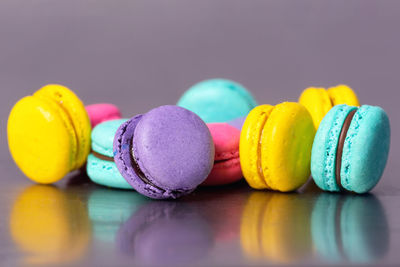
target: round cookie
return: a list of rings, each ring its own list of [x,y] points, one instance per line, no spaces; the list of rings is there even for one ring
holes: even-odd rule
[[[120,126],[114,138],[114,160],[120,173],[133,188],[140,193],[149,197],[158,199],[175,198],[191,193],[194,189],[206,179],[212,168],[214,161],[214,146],[210,132],[204,122],[193,112],[177,106],[160,106],[143,115],[137,115]]]
[[[89,117],[91,124],[92,128],[101,123],[106,121],[111,120],[121,119],[121,113],[117,106],[114,105],[109,103],[98,103],[96,104],[88,105],[85,107]]]
[[[123,189],[133,189],[125,179],[121,175],[114,161],[113,154],[113,142],[115,134],[121,124],[127,121],[127,119],[120,119],[118,120],[111,120],[99,124],[93,129],[91,137],[92,143],[92,152],[89,154],[86,167],[89,178],[96,183],[104,186]]]
[[[337,85],[339,86],[332,87],[328,89],[311,87],[304,90],[301,95],[299,99],[299,103],[305,106],[310,113],[314,123],[315,128],[317,129],[320,123],[324,117],[332,107],[341,104],[346,104],[354,106],[358,106],[360,105],[357,97],[353,90],[349,87],[345,85]]]
[[[61,179],[69,172],[80,168],[85,162],[90,150],[90,136],[91,128],[89,119],[83,104],[77,96],[66,87],[59,85],[47,85],[39,90],[31,96],[24,97],[15,104],[10,113],[7,126],[8,136],[8,141],[10,152],[17,165],[27,177],[36,182],[46,184],[55,182]]]
[[[240,161],[244,177],[251,187],[258,189],[270,189],[284,192],[295,190],[304,184],[310,176],[310,167],[311,149],[315,131],[312,120],[305,107],[297,103],[285,102],[275,106],[267,105],[262,105],[255,108],[248,115],[241,131],[240,144]]]
[[[330,110],[322,121],[316,134],[312,150],[311,171],[315,182],[321,189],[329,191],[350,191],[358,193],[364,193],[370,191],[379,181],[383,173],[388,156],[390,144],[390,127],[389,120],[385,112],[382,108],[374,106],[364,105],[359,108],[350,106],[344,104],[336,106]]]
[[[226,123],[211,123],[207,125],[212,136],[215,147],[215,151],[214,164],[210,174],[202,184],[203,185],[221,185],[233,183],[241,179],[243,175],[241,169],[239,155],[239,151],[240,131]]]
[[[196,84],[186,91],[178,101],[177,105],[183,107],[192,111],[201,117],[206,123],[219,122],[226,122],[241,117],[246,116],[252,108],[254,108],[257,104],[252,95],[241,85],[233,81],[224,79],[209,79]]]

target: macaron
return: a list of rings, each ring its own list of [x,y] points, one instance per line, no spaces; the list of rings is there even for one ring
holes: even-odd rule
[[[356,95],[352,89],[346,85],[337,85],[339,86],[332,87],[328,89],[312,87],[305,89],[301,95],[298,102],[305,106],[310,113],[312,117],[314,125],[317,130],[321,121],[330,109],[334,106],[341,104],[346,104],[354,106],[360,106],[359,101]]]
[[[89,178],[95,183],[108,187],[124,189],[133,189],[130,185],[121,175],[114,161],[113,152],[113,143],[115,134],[118,129],[128,119],[120,119],[116,120],[106,121],[97,125],[93,130],[91,136],[92,146],[92,150],[88,157],[86,168]]]
[[[297,103],[285,102],[275,106],[267,105],[262,105],[255,108],[248,115],[242,129],[241,133],[239,150],[241,167],[245,179],[252,188],[277,190],[283,192],[295,190],[304,184],[310,176],[310,164],[312,144],[315,132],[311,116],[304,106]]]
[[[105,121],[112,120],[121,119],[121,113],[118,107],[112,104],[108,103],[98,103],[96,104],[88,105],[85,107],[89,117],[91,124],[92,128],[93,128],[100,123]]]
[[[310,196],[298,194],[288,194],[260,192],[253,192],[248,199],[242,214],[240,234],[240,241],[244,252],[249,258],[256,259],[264,259],[284,263],[298,262],[311,256],[313,251],[313,247],[311,233],[311,222],[312,202]]]
[[[207,221],[202,215],[194,206],[183,202],[161,201],[150,201],[133,214],[129,220],[123,224],[118,232],[116,242],[121,254],[134,259],[134,262],[139,266],[186,266],[201,262],[206,258],[208,253],[214,244],[213,234],[212,230]]]
[[[241,117],[246,116],[252,108],[254,108],[257,104],[251,93],[240,84],[230,80],[222,79],[211,79],[200,82],[194,85],[186,91],[178,101],[177,105],[183,107],[192,111],[201,117],[206,123],[219,122],[226,122]]]
[[[214,145],[209,129],[199,116],[189,110],[176,106],[162,106],[151,110],[145,114],[135,116],[121,125],[117,131],[114,140],[114,160],[120,173],[131,186],[138,192],[148,197],[158,199],[177,198],[190,193],[208,177],[214,162]]]
[[[211,123],[207,124],[214,142],[215,149],[214,164],[210,174],[202,184],[203,185],[220,185],[229,184],[238,181],[243,177],[240,164],[239,151],[240,131],[236,128],[226,123]]]
[[[358,193],[364,193],[370,191],[379,181],[383,173],[388,157],[390,142],[390,126],[388,116],[382,108],[375,106],[364,105],[360,107],[349,106],[344,104],[336,106],[329,111],[322,121],[316,134],[312,150],[311,167],[312,176],[315,182],[321,189],[334,192],[347,191]]]
[[[66,174],[83,166],[90,151],[90,138],[91,128],[89,118],[84,106],[80,99],[69,89],[61,85],[52,84],[43,87],[31,96],[24,97],[15,104],[10,113],[7,126],[8,136],[8,143],[10,152],[17,165],[26,176],[37,183],[50,184],[62,179]]]
[[[311,221],[311,232],[315,250],[318,256],[326,261],[335,262],[348,262],[369,264],[383,258],[389,249],[390,239],[390,231],[387,216],[383,207],[378,198],[370,194],[360,195],[348,195],[323,193],[318,196],[312,212]]]

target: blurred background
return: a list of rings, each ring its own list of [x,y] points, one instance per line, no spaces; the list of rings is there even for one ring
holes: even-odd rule
[[[8,114],[15,102],[49,83],[60,83],[74,90],[84,103],[109,102],[120,106],[124,116],[129,117],[163,104],[175,104],[182,93],[196,82],[211,78],[228,78],[241,83],[253,93],[259,103],[276,104],[283,101],[296,101],[304,88],[311,86],[328,87],[343,83],[353,88],[358,95],[361,103],[381,106],[388,112],[392,128],[392,143],[388,164],[381,182],[373,192],[378,192],[380,199],[384,201],[397,194],[400,184],[398,176],[400,166],[397,137],[400,133],[399,122],[400,107],[396,99],[399,95],[400,73],[400,1],[343,0],[331,1],[307,0],[298,1],[290,0],[204,0],[200,1],[174,0],[157,1],[151,0],[74,0],[62,1],[40,0],[31,1],[13,0],[0,0],[0,121],[0,170],[4,176],[0,184],[30,184],[15,166],[8,152],[6,133],[6,125]],[[398,232],[390,242],[389,261],[396,262],[400,240]],[[390,201],[385,204],[386,209],[399,211],[397,202]],[[400,219],[392,214],[388,219],[391,225],[399,225]],[[0,224],[0,238],[8,238],[6,226]],[[0,211],[8,213],[11,207],[1,207]]]

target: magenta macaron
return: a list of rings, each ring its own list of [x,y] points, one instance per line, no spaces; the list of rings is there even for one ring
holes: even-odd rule
[[[93,129],[96,125],[109,120],[121,119],[121,113],[118,107],[112,104],[106,103],[97,103],[99,104],[94,104],[86,106],[85,108],[88,114],[91,124],[91,125]]]
[[[150,198],[158,199],[177,198],[190,193],[205,180],[212,168],[214,161],[214,146],[212,137],[206,124],[194,113],[186,109],[176,106],[162,106],[152,110],[145,114],[136,116],[121,125],[115,135],[113,147],[115,163],[122,176],[136,191]]]
[[[209,123],[207,125],[211,133],[215,147],[214,165],[212,171],[202,185],[220,185],[233,183],[241,179],[243,175],[242,174],[239,157],[239,151],[240,131],[227,123]]]

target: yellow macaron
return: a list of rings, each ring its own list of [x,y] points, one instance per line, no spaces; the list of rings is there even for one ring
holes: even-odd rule
[[[17,165],[27,177],[36,182],[46,184],[52,183],[58,181],[71,171],[80,168],[85,162],[90,150],[90,139],[91,127],[88,115],[82,102],[72,91],[61,85],[50,84],[40,89],[31,96],[24,97],[15,104],[10,113],[7,126],[8,136],[8,141],[10,152]]]
[[[299,99],[299,103],[305,106],[310,113],[312,117],[314,124],[315,128],[318,129],[318,127],[323,118],[333,106],[341,104],[345,104],[353,106],[359,106],[360,104],[356,95],[352,89],[346,85],[340,85],[326,89],[320,88],[310,87],[304,90],[301,95]]]
[[[310,167],[311,151],[315,130],[310,114],[302,104],[289,102],[285,102],[275,106],[267,105],[258,106],[249,113],[244,123],[241,133],[239,150],[240,156],[240,161],[244,177],[250,186],[256,189],[270,189],[284,192],[295,190],[304,184],[310,176]]]

